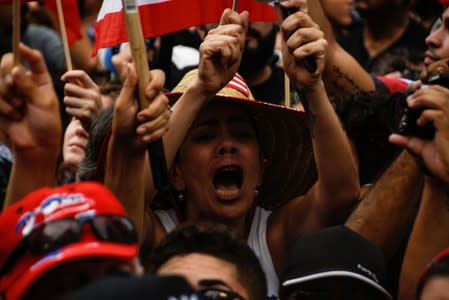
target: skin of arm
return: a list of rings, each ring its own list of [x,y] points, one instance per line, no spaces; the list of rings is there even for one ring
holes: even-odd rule
[[[327,44],[323,34],[309,16],[300,11],[286,18],[280,27],[283,37],[283,62],[286,72],[301,94],[301,100],[305,105],[309,120],[309,129],[311,133],[319,179],[304,197],[293,199],[283,207],[273,213],[269,225],[269,246],[273,256],[280,257],[274,261],[277,266],[281,265],[285,250],[288,246],[298,235],[330,225],[343,222],[359,199],[360,189],[357,164],[352,151],[347,137],[328,99],[321,76],[324,69]],[[312,74],[303,67],[302,60],[307,56],[313,56],[317,63],[317,71]],[[278,243],[279,235],[283,235],[284,243]]]
[[[84,70],[90,73],[96,71],[98,67],[98,60],[97,56],[92,56],[93,45],[86,33],[86,30],[83,25],[83,30],[81,30],[82,38],[76,41],[71,45],[69,49],[71,57],[73,61],[73,64],[75,68]]]
[[[430,122],[435,128],[435,135],[433,139],[426,140],[411,136],[405,136],[394,134],[389,137],[391,142],[404,147],[411,153],[420,159],[432,177],[427,176],[419,210],[407,247],[401,272],[399,290],[399,299],[414,299],[417,285],[420,275],[433,256],[449,245],[449,210],[448,206],[449,200],[449,103],[449,89],[438,85],[431,85],[426,88],[421,88],[406,99],[411,109],[425,108],[416,123],[421,126]]]
[[[49,186],[54,183],[57,163],[61,148],[62,127],[60,119],[58,100],[48,71],[41,53],[20,44],[19,50],[22,59],[30,66],[28,71],[22,65],[13,66],[13,54],[7,54],[2,57],[0,68],[0,125],[3,131],[8,135],[14,159],[5,199],[4,208],[9,206],[23,197],[30,192],[42,186]]]
[[[419,210],[408,242],[400,275],[398,299],[416,299],[415,294],[420,277],[426,266],[438,252],[449,246],[449,217],[449,194],[448,192],[449,186],[434,178],[426,177],[424,189]]]
[[[105,185],[109,187],[121,201],[129,215],[136,225],[140,236],[145,232],[144,219],[144,213],[146,208],[144,187],[148,180],[152,182],[151,174],[148,173],[148,165],[146,143],[162,138],[163,134],[167,131],[170,114],[167,97],[161,91],[164,85],[165,75],[159,70],[151,70],[151,80],[148,84],[145,93],[151,103],[140,111],[135,97],[137,86],[137,75],[133,66],[128,65],[128,75],[114,108],[114,116],[112,124],[112,132],[109,144],[105,172]]]
[[[423,175],[414,159],[408,152],[403,151],[375,183],[364,197],[345,223],[350,228],[374,243],[382,249],[386,260],[390,259],[404,239],[407,228],[412,220],[422,191],[423,181]]]

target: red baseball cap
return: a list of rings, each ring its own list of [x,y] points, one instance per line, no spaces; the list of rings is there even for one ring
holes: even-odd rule
[[[2,239],[0,246],[0,270],[2,270],[9,257],[24,238],[38,226],[44,224],[58,220],[90,218],[100,215],[117,216],[127,217],[127,214],[115,196],[106,188],[98,183],[88,182],[69,184],[54,188],[43,188],[32,192],[0,214],[0,235]],[[24,254],[19,256],[9,270],[4,270],[5,273],[0,275],[0,292],[9,300],[19,299],[34,282],[47,271],[54,267],[73,260],[97,257],[118,259],[128,261],[136,257],[138,252],[138,246],[137,241],[129,244],[101,240],[97,238],[92,230],[88,230],[83,226],[81,238],[77,241],[40,255],[34,255],[29,251],[24,251]]]
[[[449,0],[439,0],[441,5],[443,5],[445,7],[449,6]]]

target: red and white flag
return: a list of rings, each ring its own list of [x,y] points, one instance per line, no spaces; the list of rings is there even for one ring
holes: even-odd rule
[[[192,26],[218,22],[224,9],[232,7],[232,0],[137,0],[142,26],[144,37],[154,37],[188,28]],[[95,38],[94,52],[101,48],[114,46],[127,41],[127,31],[122,10],[121,0],[104,0],[97,19]],[[276,14],[274,10],[271,6],[256,2],[256,0],[238,0],[238,11],[248,10],[250,14],[250,20],[255,21],[264,21],[271,22],[276,20]]]

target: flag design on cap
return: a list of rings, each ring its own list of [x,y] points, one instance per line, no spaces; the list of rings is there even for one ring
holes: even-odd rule
[[[236,74],[233,78],[226,86],[234,89],[237,90],[242,93],[246,96],[248,97],[250,94],[249,88],[243,78],[238,74]]]

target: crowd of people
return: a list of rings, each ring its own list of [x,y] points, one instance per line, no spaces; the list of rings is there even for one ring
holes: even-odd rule
[[[110,54],[91,57],[94,24],[102,1],[80,0],[82,38],[69,47],[75,68],[64,71],[62,42],[43,6],[35,3],[22,4],[22,41],[18,48],[19,64],[6,41],[11,35],[11,5],[0,4],[0,121],[0,182],[1,188],[0,237],[0,300],[58,299],[198,299],[202,300],[319,299],[420,299],[449,299],[449,0],[287,0],[277,3],[278,22],[249,22],[250,11],[224,9],[220,22],[146,40],[150,78],[143,93],[139,93],[139,76],[127,43],[104,50]],[[163,141],[169,186],[166,190],[154,183],[159,170],[152,163],[148,144]],[[138,96],[145,97],[149,104],[141,108]]]

